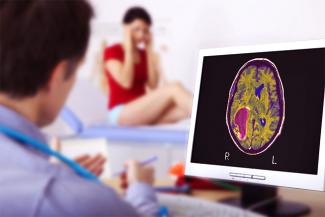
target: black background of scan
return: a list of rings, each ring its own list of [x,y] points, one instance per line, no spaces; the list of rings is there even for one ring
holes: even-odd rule
[[[193,144],[191,162],[198,163],[241,167],[312,174],[317,174],[320,139],[322,112],[324,97],[325,59],[325,49],[321,48],[317,49],[311,49],[243,54],[204,57],[199,98]],[[240,151],[235,145],[230,136],[226,123],[226,111],[229,91],[232,83],[239,69],[244,63],[253,58],[267,58],[275,63],[280,74],[284,88],[285,102],[285,119],[281,135],[276,140],[269,149],[259,155],[251,156]],[[230,152],[230,160],[225,162],[224,158],[225,152]],[[272,165],[272,157],[274,154],[276,165]]]

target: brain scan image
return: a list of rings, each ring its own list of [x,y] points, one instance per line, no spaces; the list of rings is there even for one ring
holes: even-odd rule
[[[229,92],[229,97],[227,105],[226,122],[230,135],[236,146],[243,152],[249,155],[256,155],[265,151],[270,147],[280,134],[285,117],[285,107],[284,90],[279,72],[275,64],[269,60],[264,58],[256,58],[245,63],[239,70],[233,82]]]

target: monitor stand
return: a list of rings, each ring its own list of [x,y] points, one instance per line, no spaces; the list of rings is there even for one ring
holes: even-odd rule
[[[310,208],[306,205],[293,202],[284,201],[278,196],[278,192],[276,187],[271,187],[259,185],[247,184],[243,184],[241,188],[241,198],[230,198],[220,201],[220,202],[239,207],[246,209],[249,209],[255,212],[263,214],[268,216],[289,217],[296,216],[300,216],[308,214],[310,212]]]

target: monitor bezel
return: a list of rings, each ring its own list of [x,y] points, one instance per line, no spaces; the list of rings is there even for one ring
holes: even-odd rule
[[[322,124],[318,165],[317,175],[289,172],[278,171],[238,167],[195,163],[191,162],[194,133],[197,111],[203,63],[204,57],[209,56],[216,56],[236,54],[267,52],[277,51],[296,50],[318,48],[325,48],[325,39],[320,40],[306,41],[284,43],[268,44],[245,46],[227,47],[207,49],[203,49],[199,51],[197,70],[191,120],[187,149],[185,175],[189,176],[236,181],[259,184],[305,189],[312,190],[325,191],[325,122],[324,118],[325,112],[325,102],[323,106]],[[264,180],[260,180],[248,178],[232,177],[228,173],[236,173],[263,176],[267,178]]]

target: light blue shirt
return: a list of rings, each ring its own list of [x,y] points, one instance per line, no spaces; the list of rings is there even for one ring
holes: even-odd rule
[[[69,168],[63,165],[50,163],[48,156],[33,149],[26,145],[18,143],[12,139],[0,134],[0,216],[140,216],[155,216],[159,209],[154,190],[150,185],[140,183],[132,185],[128,188],[125,198],[121,198],[111,188],[101,184],[86,180],[78,176]],[[46,144],[46,140],[44,136],[37,127],[19,114],[1,105],[0,106],[0,124],[7,126],[29,136]]]

